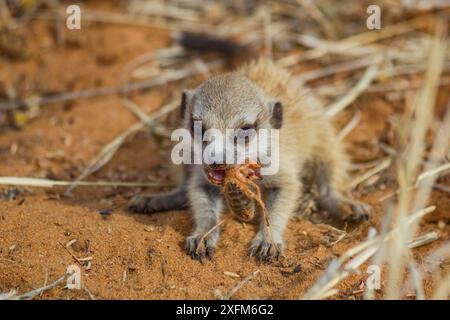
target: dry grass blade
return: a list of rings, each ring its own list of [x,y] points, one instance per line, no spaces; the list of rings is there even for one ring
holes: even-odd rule
[[[134,0],[129,2],[127,6],[129,12],[133,14],[143,14],[149,16],[153,16],[164,17],[173,19],[186,20],[195,22],[199,22],[199,15],[196,11],[189,9],[173,5],[169,3],[149,1],[138,1]]]
[[[153,118],[148,115],[144,112],[133,102],[127,98],[123,98],[122,101],[123,105],[140,119],[141,121],[147,125],[152,133],[155,134],[166,137],[170,137],[171,133],[164,125],[158,122]],[[171,108],[176,108],[178,101],[174,101],[169,104],[166,110],[160,110],[164,112],[160,116],[168,112],[174,110]]]
[[[3,102],[0,102],[0,110],[9,110],[22,107],[46,105],[52,103],[69,101],[79,99],[84,99],[107,95],[119,94],[123,94],[146,89],[163,85],[173,81],[181,80],[187,77],[196,75],[202,72],[201,70],[194,66],[195,67],[188,67],[184,69],[167,71],[166,73],[144,81],[125,84],[125,85],[110,87],[104,87],[73,92],[63,92],[48,96],[31,98],[24,100],[19,100]],[[209,69],[213,69],[221,66],[222,62],[218,60],[207,64]]]
[[[65,274],[54,282],[48,285],[31,291],[23,294],[17,295],[15,294],[15,290],[13,290],[8,293],[4,294],[0,294],[0,300],[30,300],[44,292],[49,290],[57,286],[63,282],[67,277],[71,275],[72,274]]]
[[[443,154],[445,154],[445,149],[449,148],[450,128],[450,99],[448,105],[448,110],[444,118],[439,127],[440,129],[437,135],[435,144],[431,153],[430,160],[426,163],[424,171],[418,176],[414,185],[409,187],[407,191],[410,191],[420,187],[424,184],[428,185],[427,192],[420,196],[420,198],[427,198],[432,187],[446,191],[446,187],[434,183],[439,177],[447,173],[450,168],[450,163],[445,163],[437,167],[437,165],[440,161]],[[396,191],[385,195],[378,200],[380,202],[384,201],[400,193],[400,189]],[[422,202],[425,200],[419,200]]]
[[[354,188],[361,183],[380,172],[386,169],[391,165],[392,161],[389,157],[383,161],[373,168],[361,175],[352,180],[347,186],[348,189],[352,189]]]
[[[409,248],[414,248],[427,245],[439,239],[440,236],[438,231],[433,231],[421,236],[416,238],[409,242]]]
[[[367,57],[367,56],[360,59],[348,61],[329,66],[315,70],[303,73],[297,76],[296,80],[302,83],[306,83],[310,81],[336,74],[338,73],[351,71],[363,68],[368,66],[374,64],[374,60],[372,55]]]
[[[329,291],[333,289],[334,286],[354,272],[366,261],[371,257],[379,250],[382,243],[392,239],[399,231],[399,227],[393,229],[384,237],[377,236],[379,237],[372,238],[346,252],[338,259],[331,262],[326,272],[316,283],[313,287],[306,292],[302,299],[309,300],[322,299],[327,296],[329,296]],[[431,206],[410,215],[407,224],[409,225],[414,223],[419,220],[425,215],[435,210],[435,206]],[[343,264],[352,257],[355,257],[345,264]]]
[[[433,300],[447,300],[450,290],[450,275],[447,275],[440,283],[436,289],[432,297],[430,298]]]
[[[417,300],[424,300],[425,296],[422,281],[422,276],[417,266],[413,260],[414,259],[410,259],[408,267],[410,271],[413,284],[415,289],[416,299]]]
[[[361,119],[361,113],[359,112],[357,112],[352,118],[345,126],[345,127],[341,129],[337,136],[338,140],[341,141],[359,124]]]
[[[446,163],[434,169],[431,169],[425,172],[421,173],[417,179],[416,184],[417,185],[419,185],[422,181],[431,177],[433,177],[435,178],[443,175],[449,172],[450,170],[450,162],[448,163]]]
[[[66,194],[68,194],[78,186],[80,182],[94,172],[98,170],[106,164],[113,157],[116,152],[124,142],[128,136],[143,129],[145,127],[145,123],[140,122],[136,123],[117,136],[114,140],[107,144],[95,158],[91,162],[88,166],[81,174],[66,191]]]
[[[314,20],[320,25],[327,37],[331,38],[335,38],[337,36],[334,25],[331,23],[329,17],[326,17],[319,8],[315,5],[313,1],[309,0],[297,0],[297,1]]]
[[[147,52],[141,55],[127,63],[122,69],[120,79],[123,81],[134,70],[140,66],[147,63],[157,61],[160,66],[161,64],[161,60],[167,60],[168,58],[172,58],[179,55],[182,55],[184,51],[182,47],[178,45],[175,45],[170,47],[161,49],[154,51]]]
[[[82,288],[88,295],[91,300],[96,300],[95,296],[92,293],[87,287],[83,285]]]
[[[13,299],[16,295],[16,290],[12,289],[14,290],[12,290],[8,292],[0,293],[0,301],[3,300],[9,300]]]
[[[38,187],[49,188],[61,186],[69,186],[73,185],[76,181],[69,181],[55,180],[34,178],[22,177],[0,177],[0,185],[8,185],[21,186]],[[158,182],[134,182],[112,181],[80,181],[76,184],[80,186],[97,187],[140,187],[171,186],[174,185],[170,183],[166,184]]]
[[[429,15],[425,15],[403,22],[383,27],[381,30],[364,32],[341,40],[339,41],[337,46],[327,46],[320,45],[317,47],[306,52],[285,57],[278,60],[277,64],[284,67],[292,66],[301,61],[320,58],[329,53],[339,54],[344,52],[344,54],[353,49],[378,41],[410,32],[426,26],[433,17],[435,16],[430,14]]]
[[[388,260],[388,273],[386,293],[386,299],[397,299],[401,297],[401,287],[403,271],[409,257],[407,253],[407,241],[416,231],[418,221],[410,225],[406,225],[407,212],[413,202],[413,210],[423,207],[426,203],[432,188],[433,181],[426,180],[430,183],[420,187],[414,198],[410,190],[419,172],[426,148],[426,135],[432,123],[434,106],[436,100],[439,81],[443,68],[446,51],[445,31],[448,25],[437,19],[436,26],[436,31],[428,58],[428,67],[423,86],[413,104],[407,106],[401,124],[398,128],[398,136],[404,151],[397,161],[397,178],[400,189],[399,198],[395,208],[394,223],[401,229],[391,243],[390,254],[393,258]]]
[[[124,142],[128,136],[134,133],[143,129],[146,124],[142,122],[140,122],[133,125],[120,134],[112,141],[105,146],[101,151],[91,162],[88,166],[82,173],[67,190],[66,194],[71,192],[75,188],[79,185],[79,182],[83,180],[87,177],[94,172],[98,170],[106,164],[113,157],[116,152]],[[176,109],[177,106],[174,102],[163,107],[153,115],[146,118],[146,121],[151,122],[173,110]]]
[[[163,28],[172,31],[182,31],[201,32],[207,30],[213,33],[220,33],[221,29],[213,25],[203,22],[187,21],[189,20],[179,21],[181,20],[168,22],[161,19],[157,19],[141,14],[121,13],[117,12],[92,10],[88,9],[83,9],[83,21],[131,26],[151,28]],[[35,19],[52,20],[66,20],[67,17],[64,11],[58,10],[39,10],[34,17]]]
[[[403,81],[399,82],[394,80],[395,81],[390,81],[386,83],[378,84],[373,84],[368,88],[367,92],[374,93],[392,92],[405,91],[416,89],[421,87],[424,81],[420,80],[415,80]],[[442,77],[439,82],[439,86],[446,86],[450,85],[450,77]]]
[[[351,90],[344,96],[337,101],[328,106],[326,110],[326,116],[330,118],[336,115],[351,104],[353,102],[364,92],[375,78],[379,69],[381,61],[380,56],[376,56],[374,64],[367,68],[363,76]]]
[[[436,183],[434,185],[433,183],[433,188],[434,188],[441,191],[445,192],[450,193],[450,187],[440,184]]]

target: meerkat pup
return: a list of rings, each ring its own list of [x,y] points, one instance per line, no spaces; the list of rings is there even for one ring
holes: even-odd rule
[[[257,132],[262,129],[279,129],[279,165],[276,174],[264,175],[259,183],[264,195],[264,201],[268,210],[272,239],[268,238],[263,219],[261,219],[259,230],[250,245],[249,254],[257,256],[261,260],[269,261],[281,255],[284,246],[283,235],[290,218],[308,201],[313,197],[318,209],[344,218],[359,219],[368,219],[367,206],[346,199],[343,194],[347,179],[348,158],[329,121],[325,116],[320,102],[312,95],[311,91],[296,84],[288,72],[275,66],[271,61],[262,59],[251,63],[234,72],[212,77],[193,90],[185,91],[182,96],[181,109],[185,127],[192,130],[194,121],[201,121],[204,131],[213,128],[225,133],[225,129],[234,129],[241,133],[253,129]],[[129,206],[130,212],[143,213],[151,213],[192,207],[195,227],[191,235],[186,238],[185,249],[195,259],[212,258],[219,239],[220,229],[216,228],[205,237],[202,237],[219,222],[221,215],[226,208],[221,188],[209,181],[213,179],[220,182],[224,175],[224,167],[211,164],[185,164],[184,178],[180,186],[170,193],[134,197]]]

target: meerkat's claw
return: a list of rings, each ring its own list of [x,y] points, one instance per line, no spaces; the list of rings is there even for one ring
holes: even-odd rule
[[[272,243],[268,241],[259,239],[255,239],[252,244],[250,248],[249,253],[250,257],[255,256],[261,261],[267,262],[271,262],[279,259],[282,255],[282,243]]]
[[[215,246],[214,242],[210,239],[206,238],[200,243],[202,236],[191,236],[186,239],[185,246],[186,253],[191,256],[192,259],[197,260],[203,263],[206,256],[209,260],[212,260],[214,256],[215,250]]]

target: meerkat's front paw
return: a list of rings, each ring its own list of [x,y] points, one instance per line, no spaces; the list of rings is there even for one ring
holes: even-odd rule
[[[371,213],[371,206],[365,203],[354,200],[352,200],[346,199],[345,201],[344,199],[344,204],[348,205],[348,207],[343,209],[344,213],[343,217],[345,221],[350,222],[361,222],[368,221],[370,217]]]
[[[279,241],[272,242],[259,234],[253,239],[250,247],[249,254],[251,256],[255,256],[261,261],[270,262],[274,260],[278,260],[282,256],[283,250],[283,242]]]
[[[194,259],[199,260],[201,263],[206,256],[212,261],[214,255],[217,243],[218,237],[218,233],[214,235],[214,233],[207,236],[208,237],[203,237],[203,235],[194,234],[186,238],[185,245],[185,249],[187,254],[191,256],[193,260]]]
[[[128,211],[132,212],[133,213],[152,213],[157,212],[157,211],[154,205],[152,204],[154,197],[150,196],[135,195],[130,201],[128,205]]]

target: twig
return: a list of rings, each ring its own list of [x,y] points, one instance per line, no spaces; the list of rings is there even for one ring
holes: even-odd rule
[[[308,0],[297,0],[297,1],[307,12],[311,17],[313,19],[320,25],[327,37],[331,38],[335,38],[336,36],[335,26],[329,21],[330,19],[323,14],[317,7],[314,3],[314,1]]]
[[[201,247],[202,246],[204,245],[204,241],[209,234],[210,234],[216,229],[222,225],[225,221],[226,220],[222,220],[214,226],[209,230],[203,234],[198,243],[198,245],[196,249],[196,254],[198,254]]]
[[[339,73],[351,71],[363,68],[373,64],[374,62],[373,55],[369,56],[366,56],[360,59],[347,61],[345,62],[336,64],[308,72],[302,73],[294,79],[302,83],[304,83],[321,78]]]
[[[435,183],[434,185],[433,183],[433,188],[434,188],[441,191],[445,192],[450,193],[450,187],[437,183]]]
[[[354,188],[361,183],[365,181],[376,174],[384,170],[390,166],[392,162],[390,158],[388,158],[383,161],[375,167],[369,170],[368,171],[352,180],[347,186],[348,189],[352,189]]]
[[[240,290],[243,286],[244,285],[251,280],[258,274],[260,273],[260,270],[256,270],[247,276],[234,287],[231,289],[229,293],[225,296],[224,295],[224,300],[229,300],[232,296],[236,294],[236,292]]]
[[[135,91],[139,91],[163,85],[169,82],[180,80],[190,76],[196,75],[201,72],[195,66],[184,69],[174,70],[150,79],[140,82],[130,83],[125,85],[108,87],[103,87],[96,89],[90,89],[74,92],[64,92],[42,97],[36,97],[23,100],[0,102],[0,111],[32,106],[39,106],[52,103],[68,101],[78,99],[84,99],[107,95],[129,93]],[[221,61],[217,60],[208,64],[208,67],[213,69],[222,65]]]
[[[208,31],[214,33],[219,33],[224,31],[215,26],[201,22],[199,23],[191,21],[174,21],[166,22],[160,19],[156,19],[145,15],[139,14],[122,13],[116,12],[100,11],[84,9],[83,12],[83,20],[91,22],[104,23],[123,25],[152,28],[162,28],[174,31],[192,31],[197,32]],[[52,20],[64,20],[67,18],[64,12],[45,10],[39,10],[34,16],[35,19]]]
[[[96,300],[95,296],[94,296],[88,288],[84,285],[82,285],[82,289],[88,294],[91,300]]]
[[[450,171],[450,162],[448,162],[438,167],[427,171],[420,174],[417,179],[416,184],[417,185],[421,183],[424,180],[431,177],[437,177],[441,176],[447,172],[448,171]]]
[[[423,85],[423,79],[416,79],[414,80],[410,80],[406,82],[392,81],[386,83],[380,84],[372,84],[367,90],[367,92],[372,93],[388,92],[405,91],[411,90],[419,88]],[[437,86],[446,86],[450,85],[450,77],[442,77],[439,82]]]
[[[41,294],[42,292],[47,291],[55,287],[64,281],[67,277],[71,275],[70,273],[64,275],[51,284],[31,291],[20,295],[9,297],[10,300],[24,300],[22,299],[30,300],[37,296]]]
[[[144,64],[157,60],[159,65],[161,65],[161,60],[165,60],[183,54],[184,52],[183,48],[179,45],[175,45],[173,46],[164,48],[154,51],[147,52],[130,61],[124,66],[120,72],[120,79],[124,82],[125,77],[138,67]]]
[[[195,22],[199,22],[199,14],[195,10],[187,9],[164,2],[144,1],[146,2],[138,1],[131,1],[127,7],[128,11],[133,14],[139,14],[149,16],[149,15],[153,16],[164,17],[173,19],[186,20]]]
[[[127,98],[123,98],[125,99],[122,99],[122,104],[135,115],[144,123],[148,126],[150,127],[150,131],[155,134],[165,137],[170,137],[171,133],[164,125],[158,122],[157,122],[140,109],[134,102]]]
[[[422,276],[416,265],[416,264],[412,258],[411,260],[410,258],[408,267],[410,271],[413,284],[415,288],[416,300],[424,300],[425,298],[423,286],[422,281]]]
[[[48,277],[48,269],[46,269],[45,279],[44,282],[43,286],[45,287],[47,285]],[[41,297],[43,293],[43,291],[38,295]]]
[[[443,174],[445,174],[450,168],[450,163],[447,163],[442,165],[437,168],[426,171],[419,175],[419,176],[416,181],[415,185],[411,186],[407,188],[407,191],[411,191],[417,189],[425,179],[429,178],[433,178],[433,180],[434,180]],[[401,190],[400,189],[393,192],[389,193],[383,196],[378,199],[378,202],[382,202],[385,201],[390,198],[399,194]],[[445,191],[445,186],[441,186],[437,184],[433,184],[433,187],[440,189]]]
[[[361,119],[361,113],[359,112],[357,112],[352,118],[338,134],[337,137],[339,141],[341,141],[358,125]]]
[[[64,249],[65,250],[68,252],[75,261],[76,262],[81,266],[83,266],[83,264],[69,249],[61,243],[59,241],[58,244],[60,244]]]

